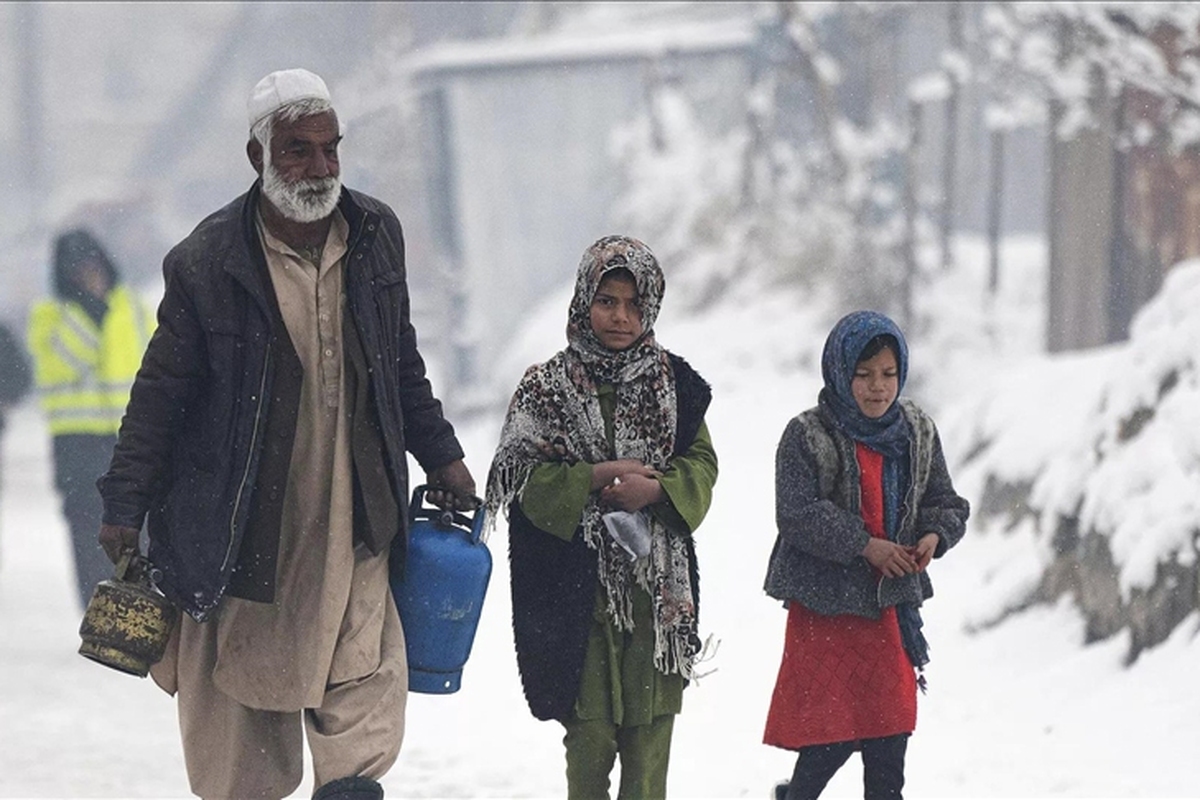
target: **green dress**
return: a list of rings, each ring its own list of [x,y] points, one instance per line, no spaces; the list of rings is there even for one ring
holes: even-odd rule
[[[665,675],[655,669],[651,596],[645,591],[634,592],[634,630],[622,633],[608,617],[603,590],[597,580],[595,609],[575,711],[579,720],[606,720],[620,727],[647,725],[656,717],[680,713],[684,680],[679,674]],[[535,526],[568,542],[575,535],[591,490],[592,464],[581,462],[573,464],[545,463],[534,468],[521,494],[521,508]],[[702,423],[690,448],[674,459],[659,480],[668,500],[650,507],[660,522],[689,536],[700,524],[708,510],[718,470],[716,456],[706,424]],[[612,420],[616,398],[614,386],[602,385],[597,391],[611,453],[613,442]]]

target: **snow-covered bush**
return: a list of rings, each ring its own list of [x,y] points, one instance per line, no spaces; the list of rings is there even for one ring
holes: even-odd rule
[[[1132,658],[1144,648],[1164,640],[1174,627],[1200,605],[1200,365],[1200,260],[1190,260],[1171,269],[1159,294],[1136,316],[1128,342],[1086,353],[1046,356],[999,375],[951,420],[947,440],[956,442],[964,489],[977,500],[978,529],[998,536],[1034,523],[1039,559],[1015,559],[1009,567],[998,569],[997,583],[1010,587],[1009,596],[996,596],[993,617],[1034,602],[1073,593],[1088,618],[1088,635],[1095,640],[1129,628]]]

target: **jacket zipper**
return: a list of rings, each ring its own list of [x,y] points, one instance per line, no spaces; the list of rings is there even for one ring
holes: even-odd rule
[[[236,536],[236,526],[241,502],[244,496],[255,451],[260,426],[265,395],[265,389],[270,358],[270,349],[268,345],[264,359],[263,367],[252,435],[243,474],[235,499],[229,525],[230,538],[228,547],[220,569],[223,575],[228,565],[231,557]]]

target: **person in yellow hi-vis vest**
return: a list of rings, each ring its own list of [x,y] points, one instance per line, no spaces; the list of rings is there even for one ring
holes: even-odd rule
[[[72,538],[76,577],[81,603],[85,607],[96,584],[112,575],[112,566],[96,539],[95,529],[103,511],[95,480],[107,469],[134,378],[155,323],[152,314],[130,289],[122,285],[112,260],[91,232],[80,229],[61,233],[54,245],[53,297],[36,303],[29,318],[28,343],[33,358],[35,379],[53,443],[55,481]]]

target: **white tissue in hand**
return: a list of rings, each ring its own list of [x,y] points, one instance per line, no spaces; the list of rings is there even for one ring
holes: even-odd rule
[[[647,515],[643,512],[630,512],[619,510],[604,514],[603,519],[606,527],[612,537],[629,555],[632,560],[648,557],[650,550],[650,527]]]

